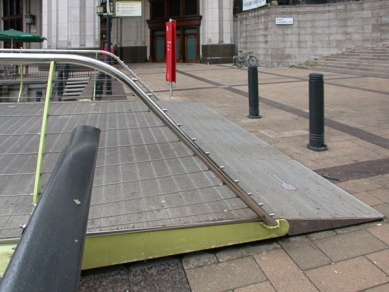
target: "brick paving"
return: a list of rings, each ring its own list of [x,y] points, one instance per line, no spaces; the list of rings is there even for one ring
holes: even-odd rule
[[[171,271],[176,276],[168,277],[165,272],[159,272],[143,279],[142,286],[132,279],[134,269],[145,263],[134,263],[117,267],[116,280],[112,282],[112,269],[84,272],[79,291],[187,291],[188,287],[193,291],[230,291],[239,292],[262,291],[389,291],[389,225],[386,220],[389,215],[389,81],[381,78],[364,77],[335,73],[324,73],[325,85],[326,139],[328,151],[316,152],[307,149],[309,127],[308,118],[308,77],[311,71],[287,68],[259,68],[260,119],[248,119],[247,70],[234,68],[230,65],[178,64],[177,86],[173,93],[173,100],[199,102],[203,103],[222,115],[314,171],[326,176],[330,181],[385,215],[385,220],[366,224],[303,235],[253,243],[183,255],[146,262],[151,270],[155,262],[156,271]],[[164,80],[164,64],[133,64],[132,69],[164,100],[170,100],[168,86]],[[106,282],[118,283],[109,287],[102,285],[102,278]],[[123,276],[128,283],[123,285]],[[181,275],[178,281],[177,274]]]

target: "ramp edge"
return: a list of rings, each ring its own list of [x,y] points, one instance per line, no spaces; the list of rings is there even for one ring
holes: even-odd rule
[[[363,218],[346,218],[324,219],[287,219],[290,225],[289,232],[288,230],[288,235],[299,235],[309,233],[322,231],[339,228],[352,226],[355,225],[372,222],[382,220],[384,217],[384,215],[380,214],[382,216]]]
[[[289,224],[285,219],[276,220],[279,226],[270,228],[259,222],[254,222],[220,225],[193,227],[189,228],[158,230],[160,231],[148,231],[137,233],[126,233],[97,236],[87,236],[85,244],[85,248],[82,268],[83,270],[144,260],[186,253],[255,241],[263,240],[285,236],[288,232],[289,228]]]

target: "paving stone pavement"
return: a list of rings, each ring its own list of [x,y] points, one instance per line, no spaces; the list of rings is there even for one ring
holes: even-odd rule
[[[335,184],[385,215],[385,219],[381,221],[309,234],[252,243],[137,263],[83,272],[79,291],[232,291],[236,292],[269,291],[367,291],[372,292],[389,291],[389,225],[386,220],[389,212],[389,83],[387,79],[323,72],[325,83],[325,108],[326,120],[325,139],[329,150],[322,152],[313,152],[306,147],[309,141],[308,98],[308,75],[313,72],[308,70],[285,68],[259,68],[260,119],[249,119],[247,69],[238,69],[229,65],[178,64],[177,83],[173,92],[173,98],[169,98],[169,87],[165,80],[165,64],[131,64],[131,68],[164,100],[202,102],[222,115],[314,171],[323,175]]]

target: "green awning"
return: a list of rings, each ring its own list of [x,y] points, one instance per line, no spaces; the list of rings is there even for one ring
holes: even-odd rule
[[[13,43],[16,42],[42,42],[47,39],[46,38],[32,34],[12,29],[1,31],[0,32],[0,41],[11,42],[11,48],[13,48]]]

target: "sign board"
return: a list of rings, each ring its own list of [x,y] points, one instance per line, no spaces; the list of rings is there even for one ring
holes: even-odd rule
[[[260,7],[268,5],[266,0],[243,0],[243,11],[245,11],[253,9]]]
[[[138,17],[142,16],[142,2],[140,1],[120,0],[116,0],[114,3],[114,17]]]
[[[172,83],[172,82],[176,82],[176,22],[174,21],[170,21],[166,23],[166,81]]]
[[[276,25],[293,25],[293,18],[276,18]]]

